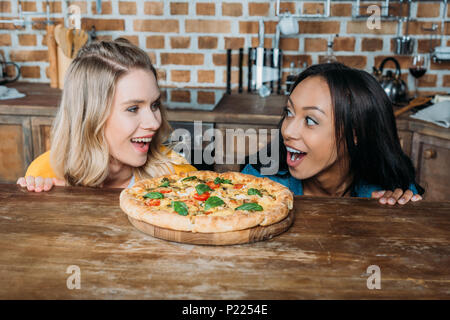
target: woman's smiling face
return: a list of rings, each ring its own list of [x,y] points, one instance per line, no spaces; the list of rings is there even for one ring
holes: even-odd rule
[[[282,124],[281,131],[287,150],[287,162],[291,175],[296,178],[302,180],[310,178],[319,174],[325,171],[337,163],[333,109],[330,91],[326,81],[322,78],[317,76],[313,76],[307,78],[299,83],[295,88],[291,94],[287,106],[285,118]]]
[[[146,163],[150,142],[161,125],[160,98],[160,92],[154,75],[149,71],[138,69],[130,71],[119,79],[116,84],[115,93],[112,104],[112,109],[105,127],[105,135],[112,158],[126,165],[133,167],[140,167]]]

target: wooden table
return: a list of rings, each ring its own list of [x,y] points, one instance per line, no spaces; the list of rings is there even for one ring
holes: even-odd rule
[[[287,232],[268,241],[242,245],[220,247],[187,245],[152,238],[134,229],[118,206],[119,189],[96,190],[87,188],[57,187],[50,192],[41,194],[30,193],[15,185],[1,184],[0,192],[0,299],[220,299],[326,299],[330,298],[347,299],[409,299],[450,298],[450,202],[422,202],[393,207],[380,205],[374,200],[350,198],[325,198],[295,197],[295,223]],[[379,266],[381,273],[381,289],[367,289],[367,268],[372,265]],[[67,280],[72,274],[65,273],[70,265],[79,266],[81,289],[67,289]]]

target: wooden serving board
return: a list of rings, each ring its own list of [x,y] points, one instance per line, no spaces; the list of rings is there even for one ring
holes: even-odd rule
[[[132,225],[142,232],[157,238],[176,242],[192,244],[209,245],[229,245],[250,243],[269,239],[286,231],[292,224],[294,220],[294,213],[292,209],[286,218],[277,223],[267,226],[257,226],[252,228],[236,231],[213,233],[196,233],[185,231],[180,231],[163,228],[141,221],[135,219],[129,216],[128,218]]]

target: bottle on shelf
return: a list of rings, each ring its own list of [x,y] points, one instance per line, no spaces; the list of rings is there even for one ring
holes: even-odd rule
[[[335,55],[334,54],[333,46],[334,44],[334,40],[333,36],[330,36],[330,37],[327,44],[327,55],[324,57],[323,62],[324,63],[330,63],[337,62],[337,59]],[[338,37],[338,34],[336,34],[336,37]]]

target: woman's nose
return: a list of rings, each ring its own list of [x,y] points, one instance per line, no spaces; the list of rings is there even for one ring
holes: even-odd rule
[[[156,130],[160,127],[160,122],[153,111],[152,112],[150,108],[145,108],[143,112],[141,114],[141,127],[144,129]]]
[[[286,121],[283,123],[282,130],[282,135],[285,140],[288,139],[296,140],[301,138],[301,126],[299,122],[300,121],[295,121],[289,120],[291,121]]]

